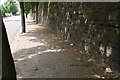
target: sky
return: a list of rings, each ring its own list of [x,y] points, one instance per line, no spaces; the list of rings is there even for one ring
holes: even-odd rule
[[[2,4],[6,1],[8,0],[0,0],[1,5]]]
[[[17,1],[15,0],[0,0],[0,4],[2,4],[6,1]]]

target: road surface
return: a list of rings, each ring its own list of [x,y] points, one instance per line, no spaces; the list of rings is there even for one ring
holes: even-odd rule
[[[13,40],[15,36],[20,28],[21,18],[20,16],[13,16],[11,17],[7,17],[3,18],[4,23],[6,28],[7,33],[9,42],[11,43]]]

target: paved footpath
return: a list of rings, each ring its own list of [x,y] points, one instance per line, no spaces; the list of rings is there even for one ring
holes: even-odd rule
[[[30,20],[26,22],[27,30],[27,32],[22,34],[20,33],[17,34],[15,39],[11,45],[12,52],[14,59],[18,78],[88,78],[93,77],[98,78],[103,77],[103,78],[107,76],[112,77],[116,77],[116,73],[108,74],[104,73],[106,72],[101,67],[100,61],[96,59],[85,53],[82,53],[77,46],[73,45],[68,41],[61,38],[57,35],[53,34],[47,27],[44,27],[40,25],[36,25],[33,20]]]

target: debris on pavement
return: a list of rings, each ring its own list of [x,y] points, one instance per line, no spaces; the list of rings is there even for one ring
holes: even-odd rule
[[[15,39],[11,46],[13,56],[15,63],[16,68],[18,68],[18,72],[17,77],[19,78],[23,77],[21,78],[88,78],[92,76],[92,77],[97,78],[103,78],[107,76],[111,78],[112,77],[116,77],[117,75],[117,73],[111,74],[105,74],[105,72],[110,73],[112,73],[113,69],[112,71],[107,64],[99,63],[97,62],[100,62],[99,59],[95,58],[93,58],[93,56],[87,54],[82,51],[72,43],[71,43],[67,40],[61,39],[58,35],[54,35],[47,27],[40,26],[35,24],[34,23],[31,19],[30,21],[26,22],[31,24],[26,24],[27,32],[24,34],[18,34]],[[78,75],[76,76],[71,76],[73,75]],[[104,70],[102,69],[100,68],[104,68]],[[50,35],[51,34],[53,35]],[[96,75],[93,75],[94,74]]]
[[[108,73],[114,72],[110,69],[112,68],[106,68],[105,72]]]
[[[80,60],[82,59],[78,58],[75,60],[82,61]]]
[[[101,78],[101,76],[99,75],[94,75],[91,77],[96,78]]]
[[[92,58],[87,61],[91,62],[96,61]]]

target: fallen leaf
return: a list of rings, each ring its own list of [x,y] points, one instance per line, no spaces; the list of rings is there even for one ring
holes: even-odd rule
[[[75,44],[70,44],[72,46]]]
[[[37,67],[33,70],[37,71],[39,69]]]
[[[95,60],[91,58],[92,59],[87,60],[90,62]]]
[[[102,77],[102,79],[105,79],[105,77]]]
[[[105,72],[112,73],[110,72],[114,72],[110,69],[112,68],[106,68]]]
[[[100,75],[94,75],[94,77],[98,78],[102,78],[101,77]]]

